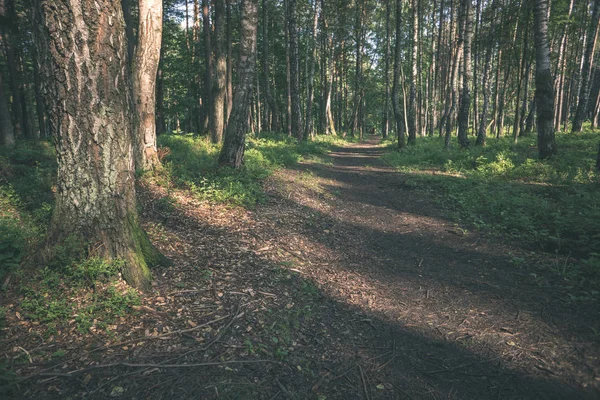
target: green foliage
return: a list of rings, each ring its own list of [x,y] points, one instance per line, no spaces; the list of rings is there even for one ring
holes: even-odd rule
[[[277,168],[294,165],[310,155],[322,155],[341,140],[331,137],[321,136],[314,140],[299,143],[295,140],[284,135],[270,134],[259,138],[247,137],[244,167],[239,171],[226,167],[219,167],[217,161],[219,146],[213,145],[204,138],[187,135],[163,135],[159,137],[159,145],[170,148],[170,153],[163,162],[164,167],[156,177],[158,183],[168,188],[173,185],[188,188],[200,199],[246,206],[251,206],[264,200],[262,181],[272,174]]]
[[[589,131],[579,135],[557,134],[557,141],[560,154],[549,160],[538,160],[534,137],[521,139],[515,146],[510,138],[489,139],[486,147],[474,147],[464,150],[455,145],[449,150],[443,149],[443,138],[422,138],[416,144],[398,152],[390,152],[384,156],[385,161],[407,174],[407,184],[426,189],[442,204],[454,212],[453,218],[513,239],[529,247],[534,247],[566,253],[585,258],[600,251],[600,232],[597,227],[600,216],[599,176],[594,167],[598,137]]]
[[[21,305],[26,317],[54,328],[71,321],[81,333],[86,333],[93,326],[106,329],[108,324],[114,322],[116,318],[124,316],[132,311],[132,306],[140,304],[140,298],[134,290],[120,288],[116,278],[124,263],[119,260],[109,263],[99,258],[89,258],[79,263],[75,263],[59,268],[45,268],[29,281],[21,286],[23,298]],[[53,333],[53,329],[49,329],[49,334]]]

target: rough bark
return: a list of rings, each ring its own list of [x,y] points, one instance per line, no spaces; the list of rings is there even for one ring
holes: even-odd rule
[[[391,28],[390,24],[391,14],[390,0],[385,0],[386,14],[386,26],[385,49],[385,67],[384,65],[385,93],[384,106],[382,114],[382,136],[384,139],[388,137],[389,120],[390,86],[389,72],[390,56],[390,44]]]
[[[249,107],[251,101],[256,55],[256,45],[258,14],[258,0],[242,0],[241,9],[241,27],[240,54],[238,66],[238,81],[235,90],[232,109],[225,134],[224,141],[219,157],[219,164],[240,168],[243,162],[245,139]]]
[[[591,88],[590,81],[591,71],[591,67],[593,59],[600,17],[600,0],[594,0],[593,10],[590,22],[589,23],[581,77],[581,81],[578,99],[575,116],[573,120],[572,129],[573,132],[581,132],[583,121],[584,121]]]
[[[215,61],[216,65],[213,92],[212,122],[211,136],[213,143],[220,143],[222,140],[225,123],[226,78],[227,68],[226,64],[225,31],[224,22],[226,9],[224,1],[215,1],[214,25],[214,33]]]
[[[212,111],[214,103],[213,99],[212,82],[213,66],[212,51],[211,36],[210,17],[209,0],[202,0],[202,12],[203,34],[204,44],[205,74],[204,78],[205,90],[205,102],[202,107],[206,109],[206,114],[208,117],[208,126],[211,133],[215,130],[213,126],[214,123]],[[216,139],[211,134],[211,138],[214,144]]]
[[[463,56],[463,72],[462,89],[460,99],[460,108],[458,118],[458,142],[460,146],[464,148],[469,146],[468,131],[469,112],[471,104],[471,96],[470,87],[472,79],[471,72],[471,50],[472,28],[471,0],[463,0],[462,10],[464,21],[464,30],[462,34]]]
[[[290,55],[290,81],[291,103],[291,134],[300,141],[303,140],[302,118],[300,104],[300,87],[299,64],[299,51],[298,44],[297,19],[296,0],[288,0],[288,31]]]
[[[152,169],[160,164],[157,154],[156,135],[156,122],[155,117],[156,107],[156,81],[158,68],[160,60],[160,53],[162,38],[162,0],[139,0],[139,11],[138,44],[135,51],[135,60],[133,66],[133,92],[137,115],[134,144],[135,150],[135,168],[143,171]]]
[[[291,137],[292,133],[292,100],[291,77],[291,61],[290,57],[289,16],[289,8],[290,10],[289,0],[284,0],[285,24],[284,22],[285,39],[286,61],[286,134]]]
[[[54,133],[58,164],[56,203],[49,233],[50,245],[75,240],[84,240],[97,255],[110,259],[124,259],[123,276],[131,285],[145,289],[150,287],[150,273],[149,266],[160,261],[160,257],[139,225],[136,203],[133,145],[130,80],[127,66],[125,30],[122,10],[118,2],[100,0],[90,3],[79,0],[38,0],[36,4],[36,42],[40,56],[40,63],[50,124]]]
[[[402,0],[396,0],[396,33],[394,54],[394,75],[392,93],[392,100],[396,125],[397,142],[399,150],[400,149],[406,146],[406,139],[404,125],[404,114],[400,104],[399,91],[401,83],[400,81],[401,69],[401,48],[402,42],[401,38],[402,30]]]
[[[233,56],[232,53],[232,40],[231,17],[231,4],[230,0],[226,0],[226,45],[227,49],[226,74],[226,96],[227,100],[226,107],[226,126],[230,115],[232,107],[233,101],[233,94],[232,71]]]
[[[553,120],[554,114],[554,103],[553,82],[550,67],[550,55],[548,39],[548,21],[547,16],[548,0],[536,0],[534,8],[534,27],[536,54],[536,92],[535,96],[537,112],[538,138],[538,154],[541,159],[547,158],[557,154],[557,149],[555,139]]]
[[[156,79],[156,135],[158,136],[166,132],[166,125],[164,107],[164,91],[163,68],[164,59],[163,55],[164,51],[164,46],[161,46],[161,50],[160,57]]]

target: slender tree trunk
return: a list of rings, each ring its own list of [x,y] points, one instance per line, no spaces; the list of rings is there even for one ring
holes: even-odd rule
[[[591,66],[593,62],[596,41],[600,17],[600,0],[594,0],[593,5],[593,10],[590,22],[588,28],[587,39],[583,61],[583,64],[581,76],[581,82],[576,110],[575,116],[573,121],[572,128],[572,132],[581,132],[583,122],[585,118],[591,85],[589,85],[591,73]]]
[[[47,116],[46,108],[44,102],[41,85],[40,76],[38,57],[36,48],[32,45],[32,58],[33,70],[34,86],[36,109],[37,119],[38,121],[39,137],[45,138],[50,137],[50,132],[48,131]]]
[[[307,96],[306,117],[304,133],[304,138],[305,140],[313,136],[313,130],[312,113],[314,93],[314,80],[316,56],[316,46],[317,48],[316,38],[319,15],[319,0],[314,0],[314,12],[311,36],[311,45],[310,68],[307,80],[308,92]]]
[[[269,55],[268,17],[267,2],[266,0],[262,0],[263,18],[263,60],[262,64],[263,68],[263,75],[265,96],[271,110],[272,116],[271,131],[277,131],[279,128],[279,111],[275,100],[270,90]]]
[[[289,0],[284,0],[285,25],[284,29],[285,33],[286,66],[286,134],[291,137],[292,133],[292,100],[291,77],[290,40],[289,34],[290,30],[289,25],[289,17],[290,7]]]
[[[292,136],[296,138],[300,141],[303,140],[302,120],[300,102],[300,87],[299,64],[299,50],[298,46],[297,19],[296,0],[288,0],[288,30],[290,57],[290,79],[291,101],[291,130]]]
[[[396,123],[396,131],[399,150],[400,149],[406,146],[406,141],[404,119],[404,114],[402,111],[399,97],[401,69],[401,65],[402,25],[402,0],[396,0],[396,33],[394,54],[394,73],[392,93],[392,101],[394,109],[394,115]]]
[[[136,206],[132,115],[131,111],[133,102],[130,96],[130,80],[127,66],[125,29],[120,3],[106,0],[96,0],[94,7],[85,7],[81,0],[58,3],[52,0],[39,0],[36,5],[36,38],[45,86],[44,92],[49,110],[49,118],[54,131],[58,164],[56,203],[51,227],[49,231],[50,244],[83,239],[94,250],[94,254],[110,259],[124,259],[123,275],[131,285],[145,289],[150,287],[150,266],[161,259],[139,224]]]
[[[213,109],[214,105],[213,92],[213,85],[212,81],[213,71],[212,45],[210,19],[210,15],[209,0],[202,0],[202,23],[203,27],[204,49],[205,68],[206,68],[204,80],[205,88],[205,98],[206,100],[202,107],[206,110],[206,114],[208,117],[208,128],[211,133],[211,140],[215,143],[215,138],[212,134],[215,130],[214,126]]]
[[[138,43],[135,53],[135,61],[133,65],[133,91],[137,114],[135,142],[135,164],[137,169],[144,170],[151,170],[160,164],[157,154],[155,110],[156,92],[156,80],[159,62],[162,37],[162,0],[139,0],[139,16]]]
[[[227,68],[226,64],[225,31],[224,22],[226,10],[224,1],[215,1],[214,24],[214,40],[216,68],[213,90],[212,124],[211,137],[213,143],[221,143],[223,136],[225,121],[226,80]]]
[[[560,129],[562,110],[564,86],[565,79],[566,61],[565,55],[568,41],[569,23],[565,23],[564,26],[561,38],[561,42],[559,49],[557,67],[557,72],[554,76],[558,76],[555,83],[556,85],[555,102],[556,106],[554,120],[555,131]],[[575,0],[570,0],[568,14],[568,20],[570,21]]]
[[[242,0],[241,9],[241,24],[240,55],[238,65],[238,80],[235,91],[232,109],[226,131],[222,148],[219,157],[219,165],[227,165],[239,169],[243,162],[245,138],[249,105],[251,100],[256,58],[256,47],[258,15],[258,0]]]
[[[386,18],[385,57],[384,75],[385,83],[385,93],[384,106],[382,116],[382,137],[385,139],[388,135],[389,122],[390,94],[390,81],[389,77],[390,53],[390,44],[391,28],[390,24],[391,14],[390,0],[385,0]]]
[[[408,111],[408,144],[416,144],[417,124],[417,115],[418,111],[417,98],[417,91],[416,87],[418,71],[418,31],[419,27],[418,14],[418,0],[411,0],[411,31],[412,35],[411,40],[411,54],[410,85],[410,93]]]
[[[462,9],[464,21],[463,48],[463,81],[460,102],[460,108],[458,120],[458,142],[460,146],[464,148],[469,146],[468,131],[469,112],[471,104],[471,98],[470,87],[472,79],[471,72],[471,50],[472,28],[471,0],[463,0]]]
[[[538,152],[541,159],[547,158],[558,153],[555,140],[553,121],[554,111],[554,101],[553,84],[550,66],[550,54],[548,42],[548,21],[547,16],[548,0],[535,0],[534,15],[536,57],[536,100],[537,114],[538,136]]]
[[[3,81],[2,73],[0,73],[0,145],[7,147],[13,147],[15,144],[15,140],[14,129],[12,123],[6,94],[4,86]]]
[[[486,142],[487,121],[487,117],[489,105],[490,90],[489,83],[489,74],[491,59],[492,49],[488,48],[486,51],[485,61],[484,66],[482,80],[483,103],[478,126],[476,144],[477,145],[485,146]]]

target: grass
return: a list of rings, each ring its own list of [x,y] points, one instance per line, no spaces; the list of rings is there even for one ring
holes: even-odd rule
[[[159,137],[159,146],[169,149],[163,161],[164,168],[155,177],[158,183],[168,188],[181,187],[190,189],[196,197],[205,200],[244,206],[252,206],[265,200],[261,183],[278,168],[295,165],[304,159],[319,159],[342,140],[331,136],[318,136],[315,140],[299,143],[294,139],[283,135],[271,134],[262,134],[259,138],[248,136],[246,145],[244,166],[239,172],[227,167],[218,167],[217,160],[219,147],[208,142],[206,138],[189,135],[164,135]]]
[[[450,212],[450,218],[516,241],[531,249],[538,249],[571,255],[585,260],[581,268],[598,279],[600,274],[600,176],[594,168],[599,135],[588,130],[581,134],[557,134],[558,155],[550,160],[537,160],[536,137],[521,138],[515,145],[510,138],[489,139],[486,147],[472,147],[461,150],[455,142],[449,150],[444,149],[443,138],[434,137],[420,138],[416,145],[408,147],[399,152],[395,151],[386,154],[383,160],[407,174],[407,183],[423,189]]]

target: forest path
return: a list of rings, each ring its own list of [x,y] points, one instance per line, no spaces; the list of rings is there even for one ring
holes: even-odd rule
[[[432,398],[576,398],[598,396],[599,370],[598,332],[600,319],[595,305],[570,303],[566,291],[532,275],[534,261],[523,251],[476,232],[471,232],[449,220],[442,209],[427,198],[427,189],[404,184],[409,177],[385,165],[380,157],[384,152],[377,137],[369,137],[365,142],[339,148],[330,153],[332,163],[305,163],[295,171],[286,171],[280,175],[289,183],[281,192],[278,208],[301,206],[305,209],[300,220],[283,218],[273,225],[267,213],[256,212],[257,218],[270,226],[271,235],[283,246],[293,247],[298,256],[294,269],[313,281],[326,296],[364,317],[347,315],[346,319],[369,322],[348,329],[359,336],[347,341],[346,352],[361,346],[355,341],[369,337],[368,342],[389,345],[393,354],[385,368],[370,370],[370,379],[392,383],[397,397],[403,388],[416,394],[418,386]],[[563,262],[549,257],[544,261],[552,263]]]

